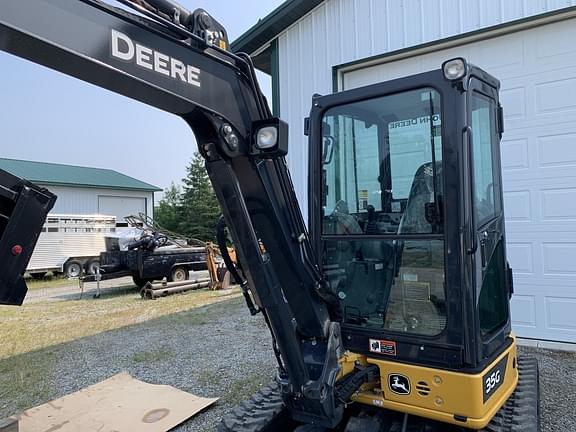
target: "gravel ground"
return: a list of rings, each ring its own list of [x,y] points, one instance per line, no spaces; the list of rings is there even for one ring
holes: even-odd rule
[[[538,359],[540,372],[541,418],[543,432],[576,432],[576,416],[575,412],[576,406],[576,352],[554,351],[524,347],[520,347],[521,354],[534,356]]]
[[[203,397],[221,397],[217,403],[174,430],[178,432],[202,432],[214,430],[223,414],[271,380],[274,374],[275,364],[267,328],[260,317],[251,317],[240,299],[233,300],[167,316],[141,324],[96,335],[34,353],[55,359],[44,378],[47,382],[48,393],[28,398],[26,402],[36,405],[91,385],[122,371],[127,371],[136,378],[150,383],[167,384]],[[542,396],[542,423],[544,432],[576,432],[576,422],[573,409],[576,405],[576,354],[521,347],[522,353],[536,356],[540,361]],[[0,419],[18,412],[17,401],[0,401]],[[23,354],[21,359],[10,359],[13,365],[33,354]],[[7,365],[0,361],[0,371]]]

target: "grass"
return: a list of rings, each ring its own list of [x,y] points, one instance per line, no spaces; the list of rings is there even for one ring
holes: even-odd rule
[[[167,360],[173,357],[174,353],[170,350],[165,347],[161,348],[148,351],[143,351],[132,354],[131,361],[134,363],[144,363],[148,364],[162,361]]]
[[[115,291],[105,294],[98,300],[89,297],[79,300],[40,302],[26,304],[22,307],[0,306],[0,359],[56,345],[103,332],[143,322],[160,317],[202,306],[227,300],[240,295],[239,290],[235,289],[227,292],[202,290],[179,294],[152,301],[145,301],[134,291]]]
[[[50,288],[54,288],[66,286],[73,284],[78,284],[78,281],[69,280],[63,276],[59,276],[53,277],[49,276],[42,279],[37,280],[32,278],[26,278],[26,284],[30,290]]]
[[[261,387],[270,383],[270,378],[258,372],[249,374],[238,380],[229,386],[223,399],[224,401],[234,405],[238,404],[251,396],[258,391]]]
[[[26,409],[40,401],[49,400],[52,390],[49,383],[52,370],[57,361],[56,352],[50,349],[46,349],[38,352],[34,352],[8,359],[0,360],[0,409],[4,410],[9,403],[11,408],[10,412],[15,412]]]
[[[226,386],[227,389],[225,394],[222,398],[222,402],[228,403],[232,405],[236,405],[252,396],[261,388],[271,382],[270,377],[266,374],[262,374],[261,370],[255,371],[251,371],[247,369],[245,375],[241,378],[235,381],[230,385]],[[204,386],[209,384],[213,385],[222,386],[221,372],[207,368],[199,372],[195,379],[200,385]]]

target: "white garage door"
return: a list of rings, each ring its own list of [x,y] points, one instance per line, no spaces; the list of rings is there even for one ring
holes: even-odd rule
[[[137,215],[140,213],[146,214],[146,198],[142,197],[111,196],[110,196],[99,196],[98,198],[99,214],[115,216],[117,223],[125,223],[124,216]]]
[[[509,259],[513,268],[516,292],[512,304],[512,317],[515,330],[519,336],[559,341],[576,342],[576,18],[416,57],[345,72],[342,77],[342,86],[347,89],[436,68],[446,59],[461,55],[498,77],[502,83],[501,99],[505,114],[505,132],[502,145],[506,220]]]

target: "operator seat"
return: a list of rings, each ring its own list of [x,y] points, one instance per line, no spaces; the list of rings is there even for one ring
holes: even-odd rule
[[[398,229],[398,234],[430,234],[434,232],[434,225],[426,218],[426,205],[434,203],[434,171],[432,168],[432,162],[428,162],[419,167],[414,176],[405,210],[401,218]],[[441,162],[436,162],[436,192],[439,197],[443,196],[442,189],[442,182],[437,180],[442,179],[442,166]]]
[[[332,217],[336,223],[335,226],[335,230],[334,234],[340,235],[345,234],[361,234],[362,230],[358,222],[349,212],[348,204],[344,200],[339,200],[336,204],[335,208],[332,214]]]
[[[400,240],[395,243],[396,264],[399,272],[400,296],[403,303],[404,319],[413,329],[426,325],[430,328],[431,335],[442,329],[445,321],[444,262],[444,243],[440,241],[416,240]],[[439,202],[435,206],[434,187],[434,172],[432,162],[421,164],[414,176],[405,210],[401,218],[398,229],[398,234],[430,234],[442,232],[438,227],[442,227],[442,198],[443,194],[442,173],[442,162],[436,162],[436,195]],[[420,327],[419,332],[426,332]],[[406,311],[411,311],[408,315]]]
[[[436,215],[437,221],[433,220],[426,212],[434,202],[434,171],[432,168],[432,162],[428,162],[421,165],[417,170],[414,176],[405,210],[400,220],[398,230],[398,234],[431,234],[436,232],[435,226],[441,226],[441,215]],[[443,259],[443,250],[432,250],[431,242],[427,241],[409,241],[410,253],[410,263],[401,263],[405,241],[401,240],[396,243],[396,252],[398,259],[398,269],[402,265],[429,267],[431,266],[430,259],[433,254],[441,253]],[[443,194],[442,175],[442,162],[436,162],[436,193],[438,197],[440,212],[442,212],[442,198]]]

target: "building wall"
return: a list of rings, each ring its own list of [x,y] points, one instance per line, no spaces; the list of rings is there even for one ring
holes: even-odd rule
[[[149,216],[153,216],[153,211],[154,201],[152,192],[108,189],[84,188],[44,185],[45,187],[58,196],[56,203],[51,213],[58,214],[99,214],[99,196],[110,197],[146,198],[146,211]],[[127,210],[127,216],[131,210]],[[118,219],[117,222],[123,222]]]
[[[445,44],[399,56],[397,51],[522,19],[533,17],[576,5],[576,0],[328,0],[280,35],[278,41],[280,115],[291,127],[290,151],[288,160],[298,197],[306,215],[307,163],[307,139],[303,134],[303,119],[308,115],[312,93],[327,94],[333,92],[334,78],[333,67],[359,61],[364,63],[339,69],[338,89],[349,89],[440,67],[441,61],[458,56],[464,56],[501,79],[501,100],[504,107],[506,129],[502,144],[503,175],[505,198],[508,255],[514,269],[515,294],[512,304],[512,315],[515,332],[523,337],[576,343],[576,319],[573,314],[576,301],[574,256],[576,241],[574,225],[576,208],[572,197],[576,196],[576,177],[574,173],[574,148],[576,105],[576,49],[573,41],[576,34],[576,10],[563,11],[563,21],[539,21],[540,26],[517,28],[505,35],[493,31],[469,37],[458,46]],[[394,58],[366,63],[366,58],[393,52]]]
[[[303,134],[303,119],[309,114],[311,97],[313,93],[327,94],[333,91],[332,67],[345,63],[406,48],[476,30],[576,5],[576,0],[340,0],[328,0],[281,34],[278,39],[280,104],[280,116],[290,124],[290,149],[288,161],[297,193],[303,212],[307,214],[306,196],[307,182],[307,139]]]

